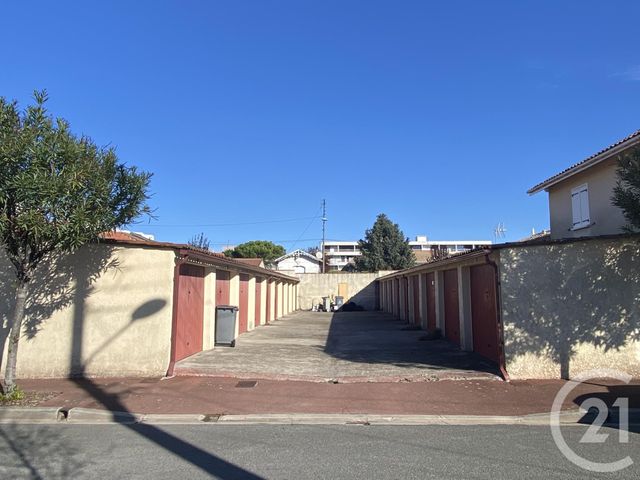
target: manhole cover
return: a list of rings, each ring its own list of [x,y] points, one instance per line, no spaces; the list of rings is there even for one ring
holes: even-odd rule
[[[257,381],[251,380],[247,380],[249,381],[240,381],[237,383],[235,387],[238,388],[252,388],[256,386],[257,385]]]

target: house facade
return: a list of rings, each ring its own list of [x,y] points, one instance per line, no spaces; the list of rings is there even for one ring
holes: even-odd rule
[[[553,176],[531,188],[527,193],[534,194],[544,190],[548,192],[551,238],[556,239],[617,234],[621,233],[626,223],[622,210],[612,204],[613,189],[616,185],[618,158],[640,144],[640,130],[580,162]]]
[[[302,250],[296,250],[276,259],[274,262],[276,270],[292,274],[317,273],[320,273],[321,269],[321,260],[310,254]]]

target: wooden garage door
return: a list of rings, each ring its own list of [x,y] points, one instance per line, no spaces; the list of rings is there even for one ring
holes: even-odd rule
[[[444,271],[444,289],[445,331],[445,337],[458,345],[460,344],[459,319],[458,288],[457,270],[453,269]]]
[[[216,305],[229,305],[230,299],[230,272],[221,270],[216,270]]]
[[[493,267],[489,265],[472,266],[470,272],[472,325],[473,347],[475,352],[497,363],[499,360],[499,353],[496,293],[495,282],[495,271]]]
[[[419,326],[421,322],[420,315],[420,297],[419,278],[417,275],[412,278],[413,282],[413,310],[414,314],[413,323]]]
[[[435,304],[436,300],[435,289],[435,274],[433,272],[425,274],[425,278],[427,295],[427,329],[431,331],[435,330],[436,326],[436,309]]]
[[[245,274],[240,274],[239,291],[239,310],[238,314],[239,330],[239,334],[245,333],[248,329],[248,307],[249,285],[249,275]]]
[[[204,267],[184,264],[179,268],[176,333],[175,338],[176,345],[174,358],[178,361],[202,350],[203,323],[204,311]]]
[[[254,322],[255,328],[259,326],[261,322],[262,312],[261,306],[262,300],[261,301],[262,296],[262,292],[261,288],[263,279],[261,278],[256,278],[255,291],[255,324]]]

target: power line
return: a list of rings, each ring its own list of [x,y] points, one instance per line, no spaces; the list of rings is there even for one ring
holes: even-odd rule
[[[293,244],[291,247],[291,250],[295,250],[295,248],[297,244],[300,240],[302,236],[306,233],[309,228],[318,217],[316,216],[317,217],[313,217],[311,221],[309,223],[305,228],[298,238]]]
[[[298,242],[316,241],[320,241],[322,239],[318,238],[306,238],[308,239],[286,240],[269,240],[275,243],[292,243],[294,244]],[[237,241],[217,242],[210,242],[211,245],[220,245],[239,244],[244,243],[247,241],[245,240],[241,241]]]
[[[315,216],[313,217],[304,217],[288,219],[273,220],[269,220],[246,222],[227,223],[209,224],[143,224],[139,223],[129,225],[131,226],[136,225],[140,225],[140,227],[148,228],[163,227],[222,227],[231,226],[254,225],[274,223],[283,223],[300,221],[320,218],[320,216]]]

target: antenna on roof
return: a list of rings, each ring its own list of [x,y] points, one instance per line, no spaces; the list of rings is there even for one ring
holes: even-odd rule
[[[494,229],[494,243],[498,243],[498,240],[504,238],[507,231],[507,230],[503,222],[499,222]]]

